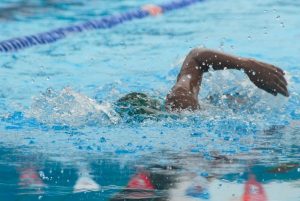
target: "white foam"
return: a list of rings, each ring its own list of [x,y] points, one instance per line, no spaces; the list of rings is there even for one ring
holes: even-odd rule
[[[68,87],[58,92],[48,89],[46,93],[42,94],[41,96],[34,99],[34,102],[30,108],[26,113],[26,116],[35,118],[39,121],[48,124],[60,124],[74,126],[79,126],[91,124],[101,124],[106,122],[113,123],[117,123],[120,118],[118,114],[114,111],[110,103],[99,103],[83,94],[76,92]]]

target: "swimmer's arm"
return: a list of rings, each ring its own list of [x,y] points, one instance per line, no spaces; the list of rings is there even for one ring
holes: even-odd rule
[[[208,49],[196,48],[191,51],[187,56],[184,61],[176,83],[171,90],[166,99],[166,108],[169,110],[189,109],[194,110],[199,108],[198,101],[198,95],[203,75],[206,72],[211,68],[215,70],[233,69],[242,70],[246,73],[251,81],[258,87],[274,95],[281,94],[287,96],[289,95],[287,89],[287,83],[284,77],[284,72],[279,68],[269,64],[257,61],[253,59],[243,58],[234,56],[220,52]]]
[[[285,96],[289,96],[287,88],[287,82],[284,77],[284,73],[283,70],[273,65],[255,60],[254,59],[244,58],[234,56],[220,52],[211,50],[203,49],[195,49],[191,51],[190,59],[189,57],[187,61],[191,60],[195,60],[198,65],[200,65],[200,71],[207,72],[211,68],[215,70],[233,69],[242,70],[246,73],[250,80],[258,87],[273,95],[277,95],[279,93]]]

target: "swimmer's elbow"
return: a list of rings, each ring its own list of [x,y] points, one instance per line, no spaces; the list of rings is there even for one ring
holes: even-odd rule
[[[198,59],[196,58],[202,57],[206,58],[205,57],[210,55],[214,52],[212,50],[204,48],[195,48],[193,49],[189,52],[188,57],[192,58],[196,60]]]
[[[201,48],[195,48],[191,50],[187,56],[185,62],[187,64],[195,64],[189,66],[195,67],[195,65],[199,67],[200,67],[201,71],[203,72],[207,72],[208,70],[208,65],[204,65],[203,67],[203,61],[211,60],[211,58],[213,58],[214,51],[210,50],[211,49]]]

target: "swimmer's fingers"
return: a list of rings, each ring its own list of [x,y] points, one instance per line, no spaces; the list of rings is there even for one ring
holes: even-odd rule
[[[275,96],[279,93],[283,95],[288,97],[289,95],[287,88],[287,84],[285,83],[284,78],[283,76],[278,77],[277,75],[272,74],[268,76],[269,77],[265,79],[261,79],[257,77],[255,78],[257,79],[252,80],[257,87],[264,90],[269,93]],[[264,81],[265,80],[267,81]]]
[[[284,76],[282,75],[275,75],[276,77],[279,81],[281,83],[286,86],[288,85],[288,84]]]
[[[286,86],[279,86],[277,87],[281,90],[279,92],[283,95],[287,97],[289,97],[289,93]]]
[[[289,95],[287,87],[287,82],[283,75],[279,76],[278,75],[278,74],[273,77],[275,77],[274,81],[274,85],[275,85],[277,91],[281,94],[288,97]]]
[[[275,96],[278,94],[278,93],[288,97],[289,95],[287,88],[287,84],[288,84],[284,76],[285,74],[283,70],[273,65],[258,61],[251,59],[249,60],[248,61],[248,67],[246,64],[245,72],[248,76],[251,81],[259,88],[264,90],[269,93]]]
[[[283,75],[285,75],[284,71],[280,68],[272,65],[273,68],[275,68],[276,73]]]
[[[287,97],[289,96],[289,94],[287,90],[286,86],[282,86],[279,84],[278,83],[274,83],[275,87],[274,90],[277,90],[275,91]]]
[[[277,80],[276,84],[283,88],[286,92],[287,90],[287,83],[284,77],[280,78],[277,78]]]
[[[271,94],[275,96],[277,96],[277,94],[276,90],[269,88],[260,88]]]
[[[275,82],[273,82],[271,86],[267,86],[263,85],[258,88],[260,88],[271,94],[275,96],[279,93],[287,97],[289,96],[288,90],[287,90],[286,86],[281,85]]]
[[[264,64],[264,66],[262,66],[263,70],[262,72],[258,74],[258,76],[262,75],[261,79],[262,78],[261,80],[266,80],[265,83],[260,83],[261,85],[262,86],[258,88],[265,88],[263,89],[275,96],[279,93],[287,97],[289,96],[289,94],[287,88],[287,84],[288,84],[284,76],[285,75],[284,71],[280,68],[273,65],[266,64],[262,62],[258,62],[261,64]]]

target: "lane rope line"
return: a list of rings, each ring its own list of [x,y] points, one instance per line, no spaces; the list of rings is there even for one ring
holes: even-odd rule
[[[159,5],[146,5],[138,9],[119,14],[109,16],[99,19],[87,21],[82,23],[59,28],[54,29],[49,31],[36,34],[18,37],[2,41],[0,41],[0,52],[13,52],[17,51],[34,46],[39,45],[49,44],[65,38],[70,35],[77,33],[93,30],[102,29],[108,29],[125,22],[134,20],[135,19],[141,19],[151,15],[157,15],[165,13],[174,10],[186,7],[193,4],[200,2],[205,0],[178,0]]]

